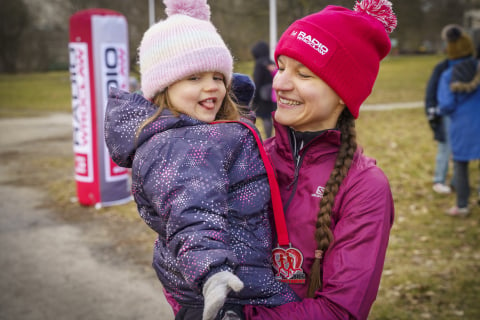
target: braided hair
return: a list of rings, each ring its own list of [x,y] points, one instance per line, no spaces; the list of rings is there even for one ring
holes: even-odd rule
[[[341,143],[334,167],[325,188],[323,197],[320,203],[320,207],[316,223],[315,239],[317,243],[317,251],[315,255],[315,259],[311,269],[307,296],[313,298],[316,292],[322,285],[321,262],[322,255],[328,248],[333,239],[333,234],[331,230],[331,216],[334,205],[335,198],[344,179],[347,175],[352,163],[355,152],[357,148],[355,122],[353,117],[348,108],[345,107],[338,120],[337,125],[341,133]]]

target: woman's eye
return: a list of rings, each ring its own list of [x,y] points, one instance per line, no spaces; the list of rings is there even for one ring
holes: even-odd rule
[[[306,73],[300,72],[298,73],[301,78],[311,78],[311,75]]]

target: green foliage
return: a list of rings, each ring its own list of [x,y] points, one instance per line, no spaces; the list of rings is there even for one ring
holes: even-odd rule
[[[432,181],[436,148],[431,131],[426,121],[423,109],[362,112],[357,122],[359,140],[366,154],[375,158],[388,177],[391,185],[395,203],[396,213],[379,294],[369,319],[480,319],[480,307],[477,301],[480,294],[480,278],[476,275],[480,268],[480,249],[478,245],[480,238],[478,218],[480,209],[476,202],[478,198],[476,192],[480,176],[479,161],[470,163],[472,192],[471,201],[472,212],[470,218],[458,219],[444,215],[444,211],[455,203],[455,195],[441,196],[432,192]]]

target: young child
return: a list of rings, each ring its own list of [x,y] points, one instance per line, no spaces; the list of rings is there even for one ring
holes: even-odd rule
[[[272,240],[270,218],[270,190],[266,172],[254,135],[240,120],[239,113],[229,94],[233,65],[231,53],[210,21],[210,10],[205,0],[165,1],[168,18],[150,27],[143,36],[138,52],[143,96],[112,89],[109,96],[105,122],[106,142],[112,159],[120,166],[132,168],[132,190],[141,218],[159,235],[154,246],[153,266],[165,290],[181,307],[175,319],[208,319],[212,319],[226,310],[248,304],[273,306],[297,300],[296,296],[288,286],[276,280],[272,268]],[[220,120],[237,120],[233,123],[215,122]]]
[[[248,75],[240,73],[235,73],[233,74],[231,90],[233,94],[234,99],[237,103],[241,116],[249,120],[254,123],[256,122],[256,116],[255,111],[252,110],[252,103],[254,96],[256,87],[252,79]]]

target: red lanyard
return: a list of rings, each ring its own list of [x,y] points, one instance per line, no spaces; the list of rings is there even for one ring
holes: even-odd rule
[[[243,122],[237,121],[218,121],[212,122],[212,124],[223,123],[238,123],[243,125],[249,129],[252,133],[257,143],[260,153],[262,159],[267,173],[268,179],[270,186],[272,205],[273,210],[278,242],[279,246],[289,246],[290,244],[283,208],[279,188],[277,181],[275,177],[275,172],[272,164],[268,155],[265,150],[261,140],[256,131],[248,124]]]

